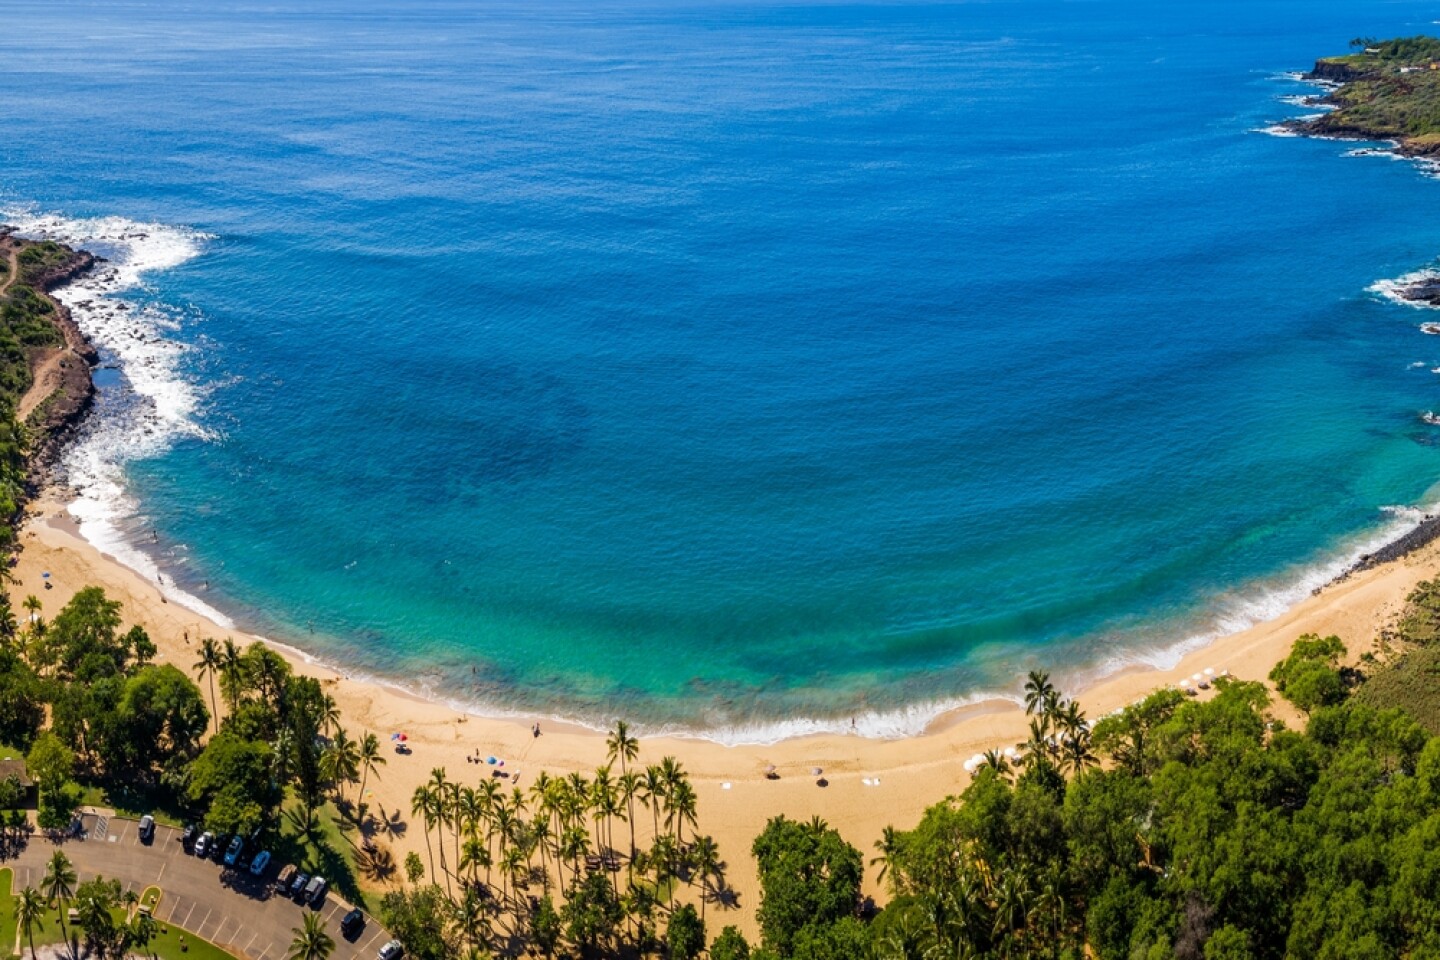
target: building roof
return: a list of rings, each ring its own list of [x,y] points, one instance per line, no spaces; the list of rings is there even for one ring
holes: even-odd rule
[[[8,779],[12,775],[18,778],[22,786],[27,787],[33,786],[33,782],[28,776],[24,760],[6,758],[0,760],[0,780]]]

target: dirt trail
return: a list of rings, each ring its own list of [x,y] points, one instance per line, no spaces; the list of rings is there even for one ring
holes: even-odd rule
[[[32,361],[32,383],[18,403],[16,418],[23,424],[33,411],[37,408],[57,389],[62,385],[61,361],[70,353],[65,349],[48,348],[35,355]]]
[[[18,251],[12,246],[8,252],[8,274],[3,284],[0,284],[0,296],[6,295],[18,277]]]

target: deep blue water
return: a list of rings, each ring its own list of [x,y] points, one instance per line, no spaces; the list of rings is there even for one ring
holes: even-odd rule
[[[55,229],[107,234],[117,263],[154,242],[186,251],[121,294],[159,355],[119,340],[84,478],[119,464],[127,496],[92,482],[91,522],[124,530],[204,602],[331,659],[485,704],[715,728],[914,709],[866,724],[875,733],[912,728],[936,704],[1015,686],[1038,664],[1071,679],[1273,613],[1396,517],[1382,508],[1421,504],[1440,473],[1439,432],[1417,416],[1440,402],[1440,341],[1417,331],[1423,316],[1366,290],[1440,255],[1440,185],[1412,164],[1344,156],[1354,145],[1273,137],[1256,130],[1301,110],[1278,100],[1307,90],[1279,77],[1362,36],[1421,33],[1439,4],[1246,0],[836,4],[353,2],[40,4],[11,4],[0,40],[0,197],[14,216],[118,217],[151,225],[127,248],[114,221]]]

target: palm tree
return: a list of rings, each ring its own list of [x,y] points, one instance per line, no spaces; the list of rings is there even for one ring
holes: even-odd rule
[[[363,801],[369,774],[375,774],[379,779],[378,767],[387,764],[386,758],[381,754],[380,741],[375,733],[367,731],[360,742],[358,750],[358,757],[361,773],[360,795],[358,800],[359,808],[362,812],[364,807]]]
[[[651,765],[646,768],[641,782],[642,800],[651,808],[653,834],[651,839],[660,835],[659,822],[659,809],[664,800],[666,788],[663,772],[661,767],[657,765]]]
[[[614,764],[618,758],[620,764],[622,788],[628,808],[628,820],[630,827],[630,857],[632,861],[636,851],[634,836],[634,811],[633,802],[634,790],[623,785],[630,780],[628,765],[639,757],[639,739],[629,734],[628,725],[622,720],[617,720],[613,730],[607,739],[607,752],[609,763]]]
[[[597,847],[613,852],[613,845],[610,841],[610,824],[612,815],[617,808],[616,792],[609,765],[597,769],[590,790],[588,798],[597,830]],[[604,831],[600,832],[603,823]]]
[[[158,932],[158,923],[147,913],[137,913],[134,918],[131,925],[130,937],[132,942],[142,949],[147,948],[153,940]],[[153,958],[155,953],[147,950]]]
[[[1001,780],[1008,780],[1011,775],[1011,764],[1005,755],[996,750],[990,750],[985,753],[983,761],[978,769],[988,768],[993,770]]]
[[[891,873],[891,885],[894,892],[899,893],[898,887],[899,877],[891,871],[896,861],[900,846],[900,833],[891,826],[887,826],[883,829],[881,838],[873,844],[879,855],[871,859],[870,865],[879,867],[876,877],[877,882],[882,881],[887,873]]]
[[[67,856],[62,851],[56,850],[47,864],[40,888],[49,903],[58,909],[63,938],[69,939],[65,921],[66,913],[64,906],[73,896],[77,875]]]
[[[687,779],[683,779],[683,773],[682,778],[672,788],[670,799],[672,826],[677,842],[683,844],[683,828],[687,823],[693,828],[698,827],[697,818],[698,799],[693,788]]]
[[[321,703],[321,712],[320,721],[322,729],[327,733],[340,729],[341,711],[333,696],[327,693],[323,697]]]
[[[691,855],[691,863],[701,882],[701,922],[703,927],[707,900],[709,899],[711,877],[719,877],[723,865],[715,841],[710,836],[702,836],[696,839]]]
[[[232,709],[237,705],[242,691],[241,662],[241,651],[232,638],[226,638],[221,648],[220,659],[221,692],[227,697],[227,703]]]
[[[485,936],[485,905],[472,888],[466,891],[460,902],[456,905],[453,914],[454,925],[463,939],[473,947],[478,947]]]
[[[44,930],[43,917],[45,906],[45,900],[39,891],[27,885],[15,899],[16,916],[20,933],[29,943],[32,958],[36,955],[33,938],[34,929]]]
[[[1048,672],[1035,671],[1031,670],[1024,688],[1027,715],[1039,714],[1045,717],[1056,696],[1055,688],[1050,682],[1050,676]]]
[[[203,682],[208,677],[213,716],[216,732],[218,732],[218,709],[215,697],[215,676],[221,666],[221,652],[219,646],[213,638],[206,637],[201,640],[200,657],[192,667]]]
[[[285,960],[328,960],[336,946],[334,939],[327,932],[320,914],[313,912],[303,914],[302,927],[291,929],[294,934]]]
[[[411,811],[413,815],[421,819],[424,827],[432,878],[436,878],[434,855],[430,840],[430,833],[435,823],[435,798],[433,792],[427,784],[418,785],[412,795]]]
[[[329,745],[322,752],[320,759],[321,775],[334,784],[336,801],[343,800],[343,785],[358,779],[359,750],[357,745],[342,728],[338,728]]]

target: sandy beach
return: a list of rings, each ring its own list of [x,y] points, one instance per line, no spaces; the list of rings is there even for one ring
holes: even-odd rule
[[[938,719],[925,735],[898,741],[869,740],[856,736],[815,735],[765,746],[726,746],[703,740],[655,738],[641,741],[641,765],[673,754],[690,774],[699,797],[699,829],[717,839],[740,908],[711,913],[712,929],[729,922],[752,934],[759,892],[749,845],[769,817],[823,817],[869,858],[884,826],[912,827],[926,807],[962,789],[967,779],[961,763],[972,754],[1025,739],[1024,711],[1008,701],[991,701]],[[538,772],[592,771],[606,761],[604,738],[593,731],[542,721],[542,736],[532,736],[532,720],[470,716],[381,684],[350,679],[279,646],[298,671],[318,677],[337,700],[351,734],[406,732],[412,753],[388,756],[388,764],[370,781],[373,805],[408,816],[411,791],[437,767],[445,767],[451,778],[471,782],[491,771],[466,761],[476,750],[503,758],[525,787]],[[1341,635],[1355,657],[1369,647],[1379,628],[1396,614],[1413,585],[1440,572],[1440,545],[1432,543],[1405,557],[1354,574],[1321,590],[1277,619],[1224,638],[1189,654],[1173,671],[1131,670],[1076,692],[1091,719],[1210,666],[1247,679],[1263,679],[1296,636],[1310,632]],[[97,585],[123,603],[125,622],[143,624],[159,647],[159,659],[192,671],[200,636],[231,637],[243,644],[262,639],[222,628],[162,596],[158,587],[82,540],[59,499],[45,498],[33,505],[22,535],[22,548],[11,593],[16,609],[28,593],[41,598],[44,616],[53,616],[82,586]],[[424,850],[423,832],[415,828],[394,842],[398,860],[410,849]],[[829,785],[818,787],[810,769],[821,766]],[[884,899],[871,871],[865,890]],[[780,779],[766,780],[765,768],[775,764]]]

